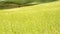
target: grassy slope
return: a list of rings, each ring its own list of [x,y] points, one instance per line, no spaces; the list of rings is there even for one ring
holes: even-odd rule
[[[58,2],[47,3],[33,6],[24,7],[11,9],[0,10],[0,34],[60,34],[60,1],[56,1]]]

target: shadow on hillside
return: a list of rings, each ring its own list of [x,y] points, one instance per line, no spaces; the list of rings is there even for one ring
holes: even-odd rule
[[[37,4],[33,4],[23,5],[13,3],[9,3],[5,2],[4,4],[4,2],[0,2],[0,10],[5,9],[9,9],[21,7],[30,6],[35,5]]]
[[[16,3],[10,2],[0,2],[0,10],[5,9],[9,9],[21,7],[29,6],[38,5],[36,4],[21,4],[21,5]],[[40,2],[43,3],[48,3],[46,2]],[[51,0],[51,2],[52,2],[52,1]],[[39,2],[39,4],[40,4],[40,3]]]

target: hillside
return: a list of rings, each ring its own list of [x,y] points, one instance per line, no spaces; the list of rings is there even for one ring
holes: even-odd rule
[[[60,1],[54,1],[56,2],[44,3],[32,6],[28,6],[16,8],[8,9],[4,9],[0,10],[0,34],[60,34]]]

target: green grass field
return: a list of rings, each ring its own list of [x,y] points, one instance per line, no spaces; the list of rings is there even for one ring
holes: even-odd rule
[[[60,34],[60,1],[54,1],[56,2],[45,3],[37,5],[31,6],[22,7],[18,8],[6,9],[4,9],[0,10],[0,34]]]

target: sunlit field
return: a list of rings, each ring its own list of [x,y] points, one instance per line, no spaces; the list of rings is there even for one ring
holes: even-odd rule
[[[44,3],[36,5],[30,6],[21,7],[17,8],[7,9],[0,9],[0,34],[60,34],[60,1],[56,1],[54,2]]]

